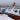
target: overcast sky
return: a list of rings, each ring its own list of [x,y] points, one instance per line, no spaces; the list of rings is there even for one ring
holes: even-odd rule
[[[0,6],[1,6],[5,5],[3,6],[10,5],[11,5],[12,2],[16,2],[16,7],[20,7],[20,0],[0,0]]]
[[[0,0],[0,5],[5,5],[3,4],[7,5],[9,3],[16,2],[16,5],[20,5],[20,0]]]

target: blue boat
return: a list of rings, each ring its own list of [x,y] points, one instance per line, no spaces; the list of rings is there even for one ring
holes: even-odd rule
[[[4,12],[4,14],[8,15],[8,12]]]

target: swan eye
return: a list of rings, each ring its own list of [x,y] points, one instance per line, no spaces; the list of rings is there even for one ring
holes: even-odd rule
[[[20,14],[20,11],[19,12]]]
[[[17,10],[14,11],[17,12]]]

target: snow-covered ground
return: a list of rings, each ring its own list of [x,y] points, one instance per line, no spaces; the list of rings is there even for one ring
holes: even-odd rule
[[[9,17],[8,16],[8,20],[16,20],[14,19],[13,19]]]
[[[8,15],[3,14],[1,15],[0,13],[0,20],[8,20]]]
[[[0,13],[0,20],[15,20],[9,17],[8,16],[8,15],[3,14],[1,15]]]

